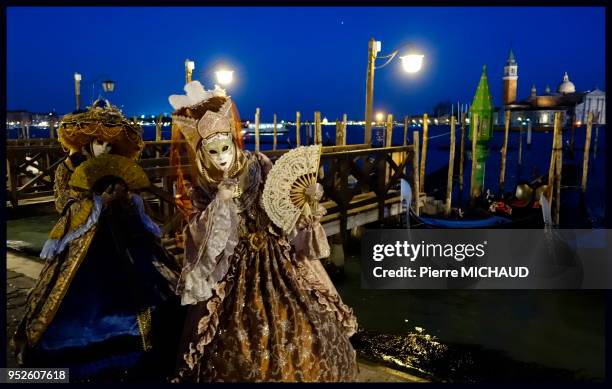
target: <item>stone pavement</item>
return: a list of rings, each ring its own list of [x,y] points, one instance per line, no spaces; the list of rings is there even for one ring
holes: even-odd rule
[[[30,288],[34,286],[35,281],[43,266],[41,262],[34,258],[28,257],[22,254],[14,253],[9,251],[7,254],[7,339],[11,338],[21,317],[27,293]],[[424,380],[406,373],[395,370],[367,361],[360,361],[358,382],[425,382]],[[7,367],[16,367],[16,361],[12,354],[12,350],[7,348]]]
[[[29,289],[34,286],[35,280],[22,274],[7,269],[7,332],[7,340],[11,339],[15,331],[22,314],[26,296]],[[16,367],[16,361],[10,348],[7,348],[7,367]]]

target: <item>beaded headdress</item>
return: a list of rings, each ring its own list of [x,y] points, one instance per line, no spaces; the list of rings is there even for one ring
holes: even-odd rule
[[[58,131],[59,141],[63,147],[69,150],[78,150],[95,140],[108,141],[112,146],[113,153],[133,159],[137,159],[144,146],[142,135],[142,128],[137,124],[125,118],[119,109],[113,106],[107,101],[97,100],[87,111],[68,114],[62,117]]]

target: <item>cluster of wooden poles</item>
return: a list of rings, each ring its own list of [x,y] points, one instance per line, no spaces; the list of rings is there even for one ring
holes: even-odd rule
[[[344,114],[342,121],[336,121],[336,134],[335,145],[340,146],[346,146],[347,114]],[[314,144],[322,144],[322,128],[321,111],[314,111]],[[260,151],[260,108],[256,108],[255,119],[255,150]],[[295,125],[296,129],[296,147],[301,146],[302,145],[301,134],[301,126],[302,124],[300,111],[296,111]],[[278,127],[277,114],[273,113],[273,150],[277,150],[278,144]],[[307,139],[307,144],[309,143],[309,139]]]
[[[559,221],[562,156],[562,138],[561,113],[555,112],[553,139],[548,181],[548,190],[546,194],[549,201],[553,206],[553,224],[558,225]],[[423,143],[421,149],[421,158],[419,164],[419,131],[413,131],[413,137],[414,151],[413,155],[414,181],[414,191],[419,195],[415,197],[414,210],[419,216],[422,197],[426,196],[424,188],[428,137],[427,113],[423,119]],[[455,134],[456,119],[453,115],[450,124],[450,142],[446,194],[444,209],[445,216],[449,216],[451,211],[452,199],[455,150],[456,141]],[[472,137],[471,148],[472,156],[470,191],[472,200],[480,195],[482,190],[476,179],[477,160],[476,155],[479,134],[482,126],[478,115],[474,113],[472,117],[475,133]],[[592,111],[588,115],[583,156],[583,164],[581,184],[581,192],[586,192],[593,117]],[[506,163],[510,125],[510,111],[506,111],[504,138],[501,154],[499,185],[502,194],[505,182]],[[459,186],[463,189],[463,172],[465,148],[465,113],[461,113],[461,126],[460,154],[459,173]],[[404,145],[406,141],[407,125],[405,125]],[[521,142],[519,142],[519,164],[521,149]]]
[[[560,193],[561,191],[563,139],[562,129],[560,124],[561,118],[560,113],[555,113],[554,120],[554,130],[553,135],[552,150],[549,168],[547,188],[546,195],[551,205],[552,221],[554,225],[559,225],[560,203]],[[586,192],[588,173],[588,169],[590,150],[591,137],[593,121],[593,113],[589,111],[587,122],[585,141],[583,153],[583,164],[581,182],[581,189],[582,193]]]
[[[413,160],[413,181],[414,191],[417,195],[414,199],[414,204],[413,208],[416,215],[420,215],[420,210],[423,199],[426,195],[425,190],[425,170],[426,166],[428,142],[429,138],[428,133],[428,115],[424,113],[423,120],[423,134],[422,145],[420,145],[420,138],[419,131],[413,131],[413,143],[414,147]],[[450,142],[446,197],[444,204],[444,212],[445,216],[449,216],[451,211],[453,186],[456,137],[455,138],[457,120],[453,115],[450,120]],[[459,160],[459,171],[458,176],[460,188],[463,189],[463,172],[465,149],[465,131],[466,117],[465,113],[461,113],[460,119],[461,131]],[[473,137],[472,146],[472,153],[475,154],[476,144],[476,137]],[[406,141],[407,129],[407,119],[405,119],[404,138],[404,142]],[[472,180],[471,187],[473,188],[476,180]],[[473,163],[471,168],[475,171],[475,163]]]
[[[548,191],[547,196],[553,206],[553,222],[558,225],[560,202],[560,191],[562,156],[562,141],[561,114],[557,112],[554,118],[554,127],[552,149],[548,179]],[[413,131],[413,191],[418,195],[414,197],[414,212],[419,215],[425,192],[425,170],[427,158],[428,140],[428,114],[423,114],[423,134],[421,143],[419,131]],[[449,216],[451,212],[455,158],[456,132],[457,119],[453,115],[450,120],[450,143],[446,195],[444,206],[444,216]],[[510,124],[510,111],[506,111],[504,137],[501,155],[499,182],[499,190],[503,193],[505,182],[506,164]],[[593,114],[589,112],[587,125],[583,161],[583,169],[581,185],[582,192],[586,191],[589,155],[593,118]],[[464,171],[466,115],[464,111],[460,116],[461,136],[460,141],[458,182],[462,191]],[[347,122],[347,114],[343,114],[342,121],[336,121],[336,134],[335,145],[340,146],[346,145]],[[481,194],[482,189],[476,181],[477,158],[472,157],[471,165],[472,171],[470,185],[471,198],[475,198]],[[481,127],[478,114],[472,114],[472,120],[475,133],[472,137],[471,146],[472,156],[476,155],[478,139]],[[322,129],[321,112],[317,110],[314,114],[314,144],[322,144]],[[389,147],[392,143],[393,115],[388,113],[385,124],[385,135],[384,146]],[[255,150],[260,150],[260,108],[256,108],[255,117]],[[278,148],[278,124],[277,115],[273,114],[273,151]],[[296,135],[296,147],[302,144],[300,137],[301,113],[297,110],[295,119]],[[156,119],[156,140],[161,140],[162,114]],[[406,115],[404,122],[403,145],[407,145],[409,120]],[[371,143],[371,139],[364,139],[365,144]]]

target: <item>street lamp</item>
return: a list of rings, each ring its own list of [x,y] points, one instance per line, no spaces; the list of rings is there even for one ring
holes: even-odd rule
[[[102,82],[102,86],[105,93],[113,92],[114,90],[115,85],[114,81],[110,80],[106,80]]]
[[[377,56],[377,53],[381,51],[381,42],[372,38],[369,40],[368,53],[368,63],[366,83],[366,97],[365,120],[365,144],[371,144],[372,128],[373,101],[374,75],[376,69],[382,68],[389,64],[398,54],[401,61],[403,70],[409,73],[414,73],[419,71],[422,66],[424,56],[416,52],[407,45],[403,46],[399,49],[394,50],[391,54],[384,56]],[[376,59],[388,59],[385,63],[377,67],[375,64]],[[400,49],[402,52],[400,55]]]
[[[77,112],[80,108],[80,102],[81,104],[80,97],[80,84],[82,77],[80,73],[75,72],[74,75],[75,86],[76,106],[76,108]]]
[[[234,71],[229,70],[225,69],[221,69],[215,72],[215,73],[217,80],[217,82],[221,85],[226,85],[230,84],[233,80],[233,75]]]
[[[101,83],[102,89],[104,93],[110,93],[114,91],[116,85],[115,82],[109,79],[107,74],[101,74],[94,78],[91,82],[92,90],[92,94],[91,99],[93,104],[95,98],[95,92],[96,84]],[[101,97],[100,95],[97,97]]]
[[[186,82],[185,83],[187,84],[192,81],[192,74],[195,67],[195,62],[188,59],[186,59],[185,62],[185,78]]]
[[[214,72],[217,83],[221,85],[228,85],[232,83],[233,79],[234,71],[224,68],[220,68]],[[187,84],[192,81],[193,70],[195,69],[195,62],[188,59],[185,62],[185,78]],[[212,70],[210,69],[202,74],[201,73],[201,77],[206,78],[211,74]]]
[[[400,61],[401,59],[403,69],[409,73],[413,73],[417,72],[421,69],[424,56],[419,54],[414,53],[410,53],[400,57]]]

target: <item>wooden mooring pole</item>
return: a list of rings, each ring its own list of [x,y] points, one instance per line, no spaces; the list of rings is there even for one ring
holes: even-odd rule
[[[562,134],[560,113],[555,113],[554,120],[553,143],[551,156],[551,160],[549,168],[548,186],[550,189],[551,196],[550,200],[552,211],[552,219],[554,224],[558,225],[559,221],[560,199],[560,185],[561,181],[562,159],[561,146],[562,148]]]
[[[295,122],[296,130],[296,147],[298,147],[301,145],[300,134],[300,113],[298,110],[296,113],[296,124]]]
[[[260,151],[260,127],[259,129],[260,123],[260,108],[256,108],[255,119],[255,151]]]
[[[277,148],[277,116],[275,113],[273,116],[273,150],[276,150]]]
[[[387,147],[391,147],[392,145],[393,122],[393,115],[388,113],[385,128],[385,141],[384,146]]]
[[[420,214],[420,196],[419,161],[419,131],[413,131],[413,169],[414,191],[413,195],[414,201],[414,210],[416,215],[419,216]]]
[[[321,118],[321,113],[317,110],[314,114],[315,128],[314,140],[314,144],[322,144],[322,139]]]
[[[581,185],[582,193],[586,192],[588,173],[589,156],[590,148],[592,127],[593,117],[593,113],[589,111],[587,122],[585,143],[584,147],[583,160],[583,168]]]
[[[343,114],[342,128],[343,136],[343,144],[341,145],[346,145],[347,137],[347,130],[348,118],[347,114]]]
[[[345,114],[344,113],[342,121],[337,120],[336,123],[336,136],[335,145],[338,146],[342,146],[346,145],[346,129],[347,115]]]
[[[52,115],[51,118],[49,120],[49,139],[55,139],[55,119]]]
[[[156,129],[156,133],[155,138],[156,142],[160,142],[162,139],[162,131],[161,133],[162,126],[162,122],[163,114],[160,114],[157,119],[155,123]],[[155,149],[155,156],[156,158],[160,158],[160,150],[157,146]]]
[[[448,168],[447,185],[446,199],[445,206],[445,214],[448,218],[449,214],[450,216],[452,199],[453,181],[454,160],[455,154],[455,127],[456,121],[454,116],[451,117],[450,139],[449,162]]]
[[[387,118],[385,125],[385,130],[384,147],[391,147],[392,145],[393,122],[393,115],[388,113]],[[388,182],[390,177],[392,173],[391,167],[387,166],[385,170],[385,182]],[[394,156],[392,153],[391,157],[394,158]]]
[[[557,151],[555,173],[555,188],[556,192],[555,199],[555,205],[553,217],[553,220],[556,226],[559,226],[560,218],[560,193],[561,189],[562,167],[562,145],[563,133],[561,128],[557,138]]]
[[[557,139],[559,130],[560,122],[559,114],[558,112],[554,114],[553,127],[553,137],[551,151],[551,157],[549,166],[548,179],[548,187],[552,189],[554,182],[554,176],[556,160],[556,153]],[[551,199],[549,199],[552,203],[552,197],[555,192],[551,190]]]
[[[424,113],[423,118],[423,131],[422,148],[421,155],[420,168],[419,183],[423,191],[425,191],[425,173],[427,153],[428,139],[428,115]]]
[[[459,174],[459,181],[460,191],[463,192],[464,166],[465,143],[465,131],[466,113],[461,111],[461,128],[460,151]]]
[[[510,122],[510,111],[506,111],[505,116],[505,126],[504,139],[501,154],[500,171],[499,184],[499,188],[502,195],[504,193],[505,179],[505,175],[507,155],[507,150],[509,134]]]
[[[403,146],[405,146],[407,145],[408,127],[408,116],[405,116],[404,119],[404,125],[403,142]]]
[[[476,182],[477,158],[476,154],[479,129],[479,118],[477,114],[472,114],[472,122],[471,124],[473,129],[472,138],[471,157],[472,161],[471,166],[470,194],[470,198],[474,199],[481,194],[477,191]]]
[[[523,144],[522,137],[522,125],[519,125],[519,140],[518,159],[518,165],[521,166],[522,164],[522,142]]]

